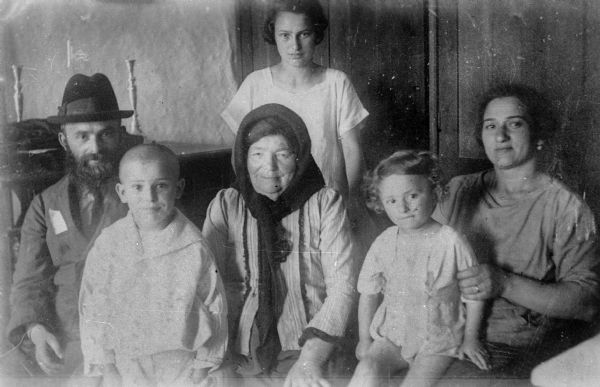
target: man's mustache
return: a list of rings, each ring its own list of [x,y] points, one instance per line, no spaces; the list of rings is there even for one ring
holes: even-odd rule
[[[109,159],[107,156],[101,153],[96,153],[94,154],[89,154],[81,156],[79,160],[82,164],[88,161],[105,161]]]

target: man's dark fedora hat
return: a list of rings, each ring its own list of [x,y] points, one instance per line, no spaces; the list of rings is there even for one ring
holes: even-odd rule
[[[76,74],[71,77],[67,83],[63,96],[62,104],[58,109],[58,115],[48,117],[47,121],[52,124],[59,124],[83,122],[104,121],[126,118],[132,116],[133,111],[129,110],[119,110],[117,100],[111,84],[109,80],[104,74],[97,73],[91,76],[87,76],[82,74]]]

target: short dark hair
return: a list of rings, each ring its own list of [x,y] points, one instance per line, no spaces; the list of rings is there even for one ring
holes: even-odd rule
[[[133,147],[126,152],[121,159],[119,166],[119,170],[123,169],[123,164],[134,161],[159,161],[165,165],[170,171],[175,181],[179,180],[180,176],[180,165],[178,157],[171,149],[164,145],[154,142],[150,143],[140,144]]]
[[[486,108],[491,101],[498,98],[512,97],[517,98],[526,109],[527,117],[525,118],[530,128],[531,142],[534,143],[540,140],[548,140],[553,137],[557,129],[557,121],[552,104],[547,97],[533,88],[524,84],[510,83],[504,83],[494,86],[485,93],[480,102],[478,111],[479,127],[477,131],[477,136],[478,142],[482,145],[481,137],[483,125],[483,119]]]
[[[384,210],[379,194],[379,187],[383,179],[391,175],[421,175],[426,176],[432,185],[439,198],[441,198],[443,191],[443,175],[439,166],[438,157],[429,151],[407,150],[400,150],[383,160],[375,167],[373,171],[366,174],[363,183],[363,192],[365,196],[367,207],[381,214]]]
[[[275,36],[275,23],[277,16],[280,12],[289,12],[306,15],[313,27],[315,34],[315,43],[318,44],[324,39],[325,31],[328,26],[328,20],[321,5],[318,0],[275,0],[269,8],[267,14],[263,29],[263,39],[269,44],[276,45]]]

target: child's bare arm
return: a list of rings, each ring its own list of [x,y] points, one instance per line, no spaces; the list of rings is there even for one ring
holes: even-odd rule
[[[376,311],[381,301],[381,294],[361,294],[359,300],[358,312],[359,334],[359,342],[356,349],[356,355],[359,360],[365,355],[372,342],[372,339],[370,335],[370,326]]]
[[[483,316],[485,303],[482,301],[470,301],[466,303],[466,322],[463,343],[459,349],[459,358],[462,360],[466,354],[480,369],[486,370],[490,368],[489,357],[483,345],[479,339],[480,330],[482,325]]]
[[[466,316],[465,335],[465,340],[479,340],[479,334],[482,323],[483,317],[484,306],[484,302],[466,302]]]

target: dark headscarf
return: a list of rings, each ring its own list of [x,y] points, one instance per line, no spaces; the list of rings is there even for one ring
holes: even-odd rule
[[[253,110],[245,116],[238,131],[234,147],[234,166],[236,177],[233,187],[240,192],[251,215],[257,219],[259,244],[258,248],[259,268],[258,279],[259,303],[255,321],[259,336],[259,345],[257,349],[257,359],[264,372],[270,372],[281,349],[277,328],[277,323],[282,311],[284,296],[283,282],[280,278],[280,263],[285,261],[292,245],[286,238],[281,222],[284,217],[301,208],[310,197],[324,186],[324,179],[311,154],[311,141],[305,124],[296,113],[282,105],[276,104],[267,104]],[[253,143],[268,135],[282,135],[296,154],[296,170],[288,186],[275,201],[255,191],[250,180],[247,163],[248,150]],[[244,240],[244,249],[247,245],[247,240]]]

